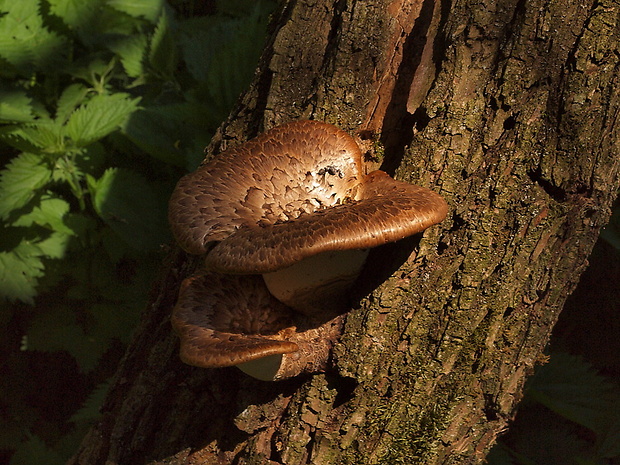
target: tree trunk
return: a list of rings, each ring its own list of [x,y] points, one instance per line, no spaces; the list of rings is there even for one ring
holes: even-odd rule
[[[282,3],[253,85],[208,149],[210,154],[240,142],[276,124],[302,118],[328,121],[371,141],[382,155],[382,168],[398,178],[437,190],[451,206],[446,221],[426,231],[420,241],[408,240],[374,251],[355,294],[361,297],[347,317],[344,333],[334,351],[335,369],[325,374],[271,383],[251,379],[234,368],[208,370],[186,366],[177,359],[178,344],[168,321],[180,281],[200,262],[173,249],[142,322],[120,367],[103,409],[103,417],[86,438],[71,464],[319,464],[474,463],[481,460],[515,413],[525,378],[539,361],[567,295],[574,289],[619,187],[620,160],[618,156],[619,4],[611,0],[489,0],[485,1],[411,0],[290,0]]]

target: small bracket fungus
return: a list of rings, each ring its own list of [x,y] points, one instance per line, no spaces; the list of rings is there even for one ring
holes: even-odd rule
[[[173,233],[180,245],[189,253],[205,255],[205,272],[185,280],[172,316],[173,325],[181,340],[181,357],[186,363],[204,367],[237,366],[258,379],[283,379],[304,372],[318,372],[326,367],[331,347],[340,332],[340,313],[346,301],[346,293],[360,272],[370,248],[413,235],[444,219],[447,213],[447,205],[439,195],[428,189],[395,180],[380,170],[364,175],[361,150],[351,136],[329,124],[313,121],[299,121],[276,127],[240,146],[228,150],[180,180],[170,200],[169,217]]]

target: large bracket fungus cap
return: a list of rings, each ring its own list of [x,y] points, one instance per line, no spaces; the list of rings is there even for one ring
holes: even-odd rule
[[[312,121],[299,121],[277,127],[240,146],[228,150],[179,181],[170,201],[169,218],[173,233],[181,246],[190,253],[206,254],[205,263],[209,278],[186,279],[173,314],[173,323],[182,340],[181,357],[188,363],[200,366],[238,366],[248,370],[246,363],[263,360],[260,377],[275,379],[324,369],[338,326],[330,318],[342,309],[343,298],[363,265],[368,249],[415,234],[442,220],[447,215],[447,205],[439,195],[428,189],[395,180],[380,170],[364,175],[359,146],[351,136],[329,124]],[[314,329],[299,331],[284,316],[294,317],[289,307],[323,323]],[[245,298],[243,286],[253,289],[256,299]]]
[[[267,292],[260,276],[246,276],[242,279],[216,274],[200,274],[185,280],[181,288],[178,301],[173,311],[171,319],[173,327],[181,339],[180,357],[185,363],[196,366],[210,368],[232,366],[267,358],[270,363],[263,362],[261,377],[275,376],[274,366],[278,365],[282,354],[299,351],[298,345],[287,340],[295,331],[291,319],[291,311]]]
[[[172,313],[171,322],[181,341],[180,357],[186,364],[208,368],[235,366],[256,378],[270,381],[288,378],[304,373],[312,373],[324,370],[328,362],[331,347],[340,331],[340,320],[336,318],[316,328],[298,330],[292,323],[293,311],[270,295],[259,275],[235,276],[205,273],[188,278],[183,282],[178,301]]]
[[[188,252],[195,254],[205,253],[213,242],[221,241],[245,225],[270,224],[291,220],[301,215],[342,203],[362,178],[361,152],[354,139],[343,131],[329,124],[315,121],[299,121],[276,127],[241,145],[227,150],[214,159],[181,179],[178,183],[169,202],[169,221],[174,235],[180,245]]]
[[[443,220],[447,212],[447,205],[439,195],[429,189],[395,180],[382,171],[374,171],[365,177],[356,188],[355,197],[345,203],[304,215],[287,222],[267,225],[261,224],[249,225],[240,229],[216,245],[206,257],[206,268],[217,272],[242,274],[267,273],[288,267],[306,258],[325,252],[372,248],[416,234]]]

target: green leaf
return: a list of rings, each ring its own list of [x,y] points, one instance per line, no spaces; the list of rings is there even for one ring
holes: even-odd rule
[[[102,167],[106,161],[105,156],[105,148],[101,143],[95,142],[80,151],[75,157],[75,164],[78,170],[83,173],[90,173],[92,174],[101,172]]]
[[[23,153],[10,161],[0,175],[0,218],[6,219],[11,211],[22,207],[33,198],[37,191],[48,183],[51,177],[51,170],[45,161],[39,156],[29,153]]]
[[[601,238],[605,240],[615,248],[620,251],[620,202],[613,210],[612,215],[609,222],[606,226],[602,228],[600,234]]]
[[[116,65],[116,58],[110,59],[108,55],[101,53],[94,53],[83,56],[76,57],[76,60],[65,71],[70,75],[84,81],[90,83],[93,88],[100,83],[104,81],[103,76],[109,75]]]
[[[94,97],[87,103],[76,110],[71,116],[66,126],[66,133],[73,141],[76,146],[80,147],[85,146],[102,138],[118,129],[130,114],[138,108],[139,98],[131,99],[129,94],[123,93],[108,95],[98,95]]]
[[[93,369],[104,352],[109,348],[110,340],[93,337],[85,333],[81,326],[76,323],[74,309],[63,308],[37,314],[32,320],[23,344],[23,350],[36,350],[48,352],[67,351],[77,362],[82,372],[87,372]]]
[[[217,33],[212,32],[216,26],[216,20],[211,16],[204,16],[206,17],[192,18],[181,23],[179,41],[184,60],[192,76],[198,81],[205,81],[211,61],[211,57],[215,52],[219,46],[224,46],[218,41],[215,43],[212,42],[217,39]]]
[[[206,79],[207,86],[216,102],[221,102],[226,112],[233,106],[239,95],[249,84],[254,74],[256,66],[262,50],[266,28],[266,16],[261,15],[258,4],[251,15],[245,18],[233,20],[229,23],[229,39],[224,47],[215,51],[212,60],[218,63],[218,66],[210,66]]]
[[[46,238],[38,242],[37,245],[43,255],[49,258],[56,259],[60,259],[65,258],[72,235],[67,234],[63,232],[54,232]]]
[[[63,151],[64,147],[61,135],[62,130],[62,126],[51,120],[38,120],[36,123],[27,125],[13,125],[0,128],[0,138],[10,145],[21,150],[26,152],[45,153],[57,153]]]
[[[210,134],[201,134],[201,129],[205,126],[204,114],[208,111],[201,105],[182,102],[178,104],[161,105],[157,106],[151,105],[132,114],[125,124],[123,129],[127,137],[140,148],[154,157],[167,163],[186,168],[185,158],[187,153],[197,153],[202,161],[202,149],[209,143]]]
[[[122,65],[126,73],[129,77],[136,78],[144,74],[144,60],[148,44],[146,35],[134,35],[132,36],[126,36],[113,42],[108,45],[109,49],[118,55]]]
[[[65,463],[65,459],[59,456],[59,454],[47,447],[43,440],[37,436],[32,435],[28,440],[21,443],[11,458],[9,465],[39,465],[43,464],[48,465],[61,465]]]
[[[30,97],[23,91],[0,91],[0,122],[30,122],[34,121],[34,117]]]
[[[64,215],[69,212],[69,204],[65,200],[48,193],[42,196],[38,204],[32,208],[30,212],[22,215],[11,224],[15,226],[29,227],[34,224],[68,235],[73,235],[74,233],[70,228],[66,226],[63,220]]]
[[[24,241],[11,251],[5,252],[0,252],[0,299],[6,299],[10,301],[20,300],[31,305],[34,304],[34,297],[37,295],[36,288],[38,280],[43,274],[44,266],[41,260],[41,250],[37,247],[25,241]]]
[[[76,423],[91,423],[101,417],[100,409],[111,385],[109,380],[100,384],[92,391],[80,409],[72,415],[69,421]]]
[[[0,56],[12,65],[24,75],[29,75],[37,68],[47,68],[57,62],[66,54],[69,47],[65,38],[47,29],[43,24],[43,20],[39,13],[39,1],[35,0],[5,1],[0,10]]]
[[[71,114],[84,100],[89,91],[87,87],[80,83],[76,84],[71,84],[64,89],[58,101],[56,116],[56,121],[63,125],[67,121]]]
[[[180,35],[180,42],[184,59],[192,76],[202,84],[202,91],[208,93],[211,109],[220,119],[226,116],[238,98],[239,94],[247,87],[253,76],[263,46],[268,16],[268,10],[263,2],[255,3],[249,15],[239,18],[215,18],[210,17],[191,19],[183,23]]]
[[[69,184],[73,188],[74,186],[81,189],[81,186],[75,186],[82,180],[84,175],[78,166],[74,157],[59,157],[55,162],[53,169],[52,178],[54,182],[64,182]]]
[[[98,16],[103,5],[102,0],[47,0],[50,6],[50,12],[58,17],[72,30],[79,30],[89,24]]]
[[[113,168],[107,170],[101,178],[95,181],[91,177],[90,186],[95,208],[100,217],[126,242],[137,250],[152,250],[157,248],[168,240],[168,233],[165,209],[165,200],[153,190],[144,178],[133,171]]]
[[[135,17],[142,17],[146,19],[151,23],[155,23],[164,5],[164,0],[108,0],[108,5],[119,11],[121,11]]]
[[[599,431],[602,425],[602,421],[610,406],[606,399],[612,387],[607,380],[596,372],[591,365],[579,357],[563,353],[554,353],[550,358],[550,362],[538,369],[528,384],[527,396],[539,402],[563,417],[586,427],[595,432]]]
[[[150,46],[149,61],[155,72],[163,75],[166,79],[171,80],[176,69],[177,57],[177,47],[172,32],[169,17],[165,9],[160,16],[155,31],[151,40]]]

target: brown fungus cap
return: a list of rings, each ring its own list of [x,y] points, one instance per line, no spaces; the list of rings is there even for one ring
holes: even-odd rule
[[[269,294],[260,276],[228,276],[213,274],[203,274],[186,279],[182,285],[178,301],[172,313],[171,322],[181,341],[180,357],[187,364],[208,368],[231,366],[269,356],[294,352],[298,350],[298,345],[287,340],[296,331],[291,322],[291,310]]]
[[[188,253],[203,254],[212,242],[221,241],[242,226],[282,222],[344,202],[362,177],[361,152],[354,139],[345,132],[329,124],[315,121],[298,121],[276,127],[241,145],[227,150],[178,182],[169,204],[169,221],[175,238]]]
[[[188,278],[183,282],[177,304],[173,310],[171,322],[180,339],[180,358],[187,364],[205,368],[236,366],[257,379],[272,381],[289,378],[304,373],[316,373],[326,369],[330,361],[331,349],[342,329],[342,317],[336,317],[315,327],[306,327],[299,330],[291,323],[293,311],[271,295],[260,277],[255,275],[236,276],[205,273]]]
[[[355,200],[311,213],[283,223],[246,226],[233,233],[214,247],[206,257],[206,267],[215,272],[244,274],[255,273],[266,273],[287,267],[306,258],[323,252],[371,248],[401,239],[420,232],[444,219],[447,212],[447,205],[439,195],[429,189],[395,180],[382,171],[374,171],[364,178],[356,190]]]
[[[363,175],[360,150],[352,136],[328,124],[312,121],[299,121],[279,126],[237,147],[228,150],[180,180],[170,200],[169,218],[174,236],[186,252],[205,254],[207,273],[184,280],[171,321],[181,340],[181,359],[188,364],[204,367],[236,366],[261,379],[277,379],[324,370],[329,361],[331,347],[338,337],[342,320],[332,316],[330,303],[349,287],[365,260],[365,250],[415,234],[444,219],[447,213],[447,205],[439,195],[428,189],[395,180],[381,170]],[[319,326],[298,331],[292,324],[292,308],[308,316],[329,315]]]

